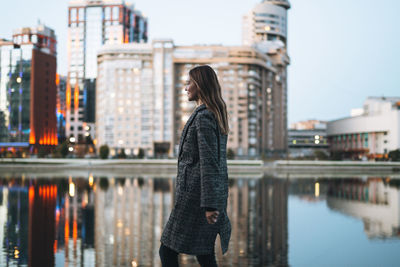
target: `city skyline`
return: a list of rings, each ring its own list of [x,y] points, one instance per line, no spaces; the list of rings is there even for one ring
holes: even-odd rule
[[[395,10],[400,4],[393,0],[387,0],[379,6],[370,1],[354,1],[350,2],[341,0],[330,3],[313,0],[306,3],[296,0],[292,0],[288,16],[288,52],[291,58],[291,64],[288,69],[288,124],[301,120],[311,119],[330,120],[348,116],[351,109],[361,107],[364,99],[369,96],[395,96],[400,86],[400,72],[395,63],[400,60],[400,53],[395,49],[400,43],[400,39],[392,33],[394,28],[396,17]],[[172,38],[177,45],[206,44],[241,45],[241,30],[242,16],[261,1],[229,1],[229,14],[226,5],[228,1],[211,2],[207,0],[200,3],[193,1],[169,1],[166,7],[166,2],[137,0],[132,2],[149,20],[149,40],[165,37]],[[0,36],[7,39],[15,28],[35,26],[38,20],[55,30],[58,40],[58,73],[65,74],[67,69],[66,54],[68,0],[60,2],[46,0],[40,7],[25,0],[21,0],[17,2],[3,4],[2,22],[0,28]],[[203,19],[206,12],[207,20]]]

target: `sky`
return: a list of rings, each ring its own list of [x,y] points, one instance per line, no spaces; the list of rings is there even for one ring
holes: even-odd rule
[[[397,13],[400,8],[400,0],[290,0],[291,8],[288,12],[288,51],[291,61],[288,71],[288,123],[311,119],[332,120],[349,116],[351,108],[360,108],[368,96],[400,96],[400,36],[399,31],[400,19]],[[175,45],[208,44],[241,45],[242,16],[262,0],[134,0],[135,7],[143,12],[149,21],[149,38],[173,38]],[[67,14],[68,0],[16,0],[10,1],[2,0],[0,11],[0,38],[10,39],[14,28],[36,26],[39,20],[56,31],[58,42],[58,72],[65,75],[67,68]]]

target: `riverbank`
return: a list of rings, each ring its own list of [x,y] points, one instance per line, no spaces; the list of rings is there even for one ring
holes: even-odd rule
[[[96,159],[30,159],[0,159],[0,173],[8,176],[22,173],[40,175],[54,174],[58,176],[79,175],[85,176],[89,173],[95,176],[135,175],[158,176],[175,176],[177,169],[177,160],[171,159],[110,159],[106,160]],[[263,161],[243,160],[235,161],[228,161],[228,169],[230,175],[234,175],[254,177],[261,177],[263,172]]]
[[[304,171],[309,172],[313,170],[336,171],[348,170],[359,171],[371,170],[372,171],[385,171],[400,172],[400,162],[389,162],[379,161],[375,162],[369,161],[364,162],[360,161],[319,161],[283,160],[273,161],[270,167],[274,169],[280,170],[281,169],[289,171],[291,170],[296,171]]]
[[[59,172],[65,174],[77,171],[81,172],[84,171],[101,174],[104,173],[119,173],[123,174],[140,172],[152,174],[163,173],[175,173],[177,166],[177,159],[110,159],[106,160],[98,159],[37,159],[27,158],[25,159],[0,159],[0,173],[28,172]],[[280,160],[268,162],[264,162],[260,160],[228,160],[228,169],[230,174],[254,174],[258,173],[297,174],[323,174],[328,173],[333,174],[338,173],[377,173],[381,174],[392,173],[400,173],[400,162],[370,162],[348,161],[316,161]]]

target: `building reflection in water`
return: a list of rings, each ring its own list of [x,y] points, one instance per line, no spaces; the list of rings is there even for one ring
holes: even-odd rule
[[[107,178],[98,179],[96,183],[96,188],[104,188],[95,192],[95,233],[96,266],[156,266],[160,265],[158,253],[159,243],[163,226],[166,221],[167,221],[173,200],[173,195],[171,191],[173,187],[173,180],[162,178],[139,177],[130,179],[120,178],[107,179]]]
[[[29,262],[28,260],[29,266],[45,266],[50,262],[54,262],[54,253],[56,249],[57,242],[55,242],[55,223],[56,219],[55,215],[56,207],[57,187],[54,185],[35,185],[31,184],[28,191],[29,201],[28,240],[29,251],[28,254]]]
[[[0,179],[1,188],[0,193],[0,236],[2,243],[0,258],[0,265],[14,264],[34,266],[45,266],[50,262],[70,266],[82,265],[89,266],[160,266],[158,251],[163,227],[168,219],[174,198],[174,177],[102,177],[87,177],[74,178],[70,177],[53,179],[25,179],[21,177]],[[260,266],[273,265],[286,266],[288,249],[287,238],[287,211],[288,181],[269,178],[254,178],[231,179],[228,212],[232,225],[232,238],[228,253],[222,256],[218,242],[216,247],[218,260],[224,266]],[[179,260],[184,264],[197,266],[195,258],[188,255],[182,255]]]
[[[251,179],[244,179],[232,180],[232,185],[230,189],[230,193],[228,211],[233,226],[231,246],[227,254],[221,260],[229,266],[287,266],[287,255],[288,251],[287,236],[287,212],[288,182],[284,180],[280,180],[269,178],[255,180]]]
[[[143,176],[139,177],[94,177],[90,174],[86,177],[70,177],[49,179],[41,178],[30,179],[23,177],[0,178],[0,266],[48,266],[48,262],[58,266],[161,266],[158,253],[162,229],[168,219],[174,200],[174,176],[166,177]],[[394,180],[377,178],[352,179],[276,179],[272,177],[254,178],[240,178],[230,178],[228,213],[232,224],[232,236],[229,250],[226,255],[221,254],[219,240],[216,246],[217,258],[221,266],[288,266],[288,195],[295,196],[307,201],[326,201],[331,209],[360,218],[364,221],[366,235],[370,237],[399,237],[400,203],[399,185]],[[198,266],[195,257],[181,254],[180,260],[183,266]]]
[[[289,194],[309,202],[326,201],[328,207],[333,210],[362,220],[364,224],[364,231],[368,238],[378,238],[382,239],[391,238],[400,238],[400,181],[395,179],[375,177],[362,177],[364,178],[324,179],[291,179],[289,191]]]
[[[19,183],[11,182],[5,185],[1,182],[0,199],[0,238],[1,236],[0,266],[21,265],[26,265],[28,262],[28,210],[28,188],[20,184],[22,181],[20,179]]]
[[[329,187],[328,191],[327,204],[331,209],[362,219],[364,226],[364,231],[369,238],[385,238],[400,237],[400,191],[395,186],[391,185],[391,181],[389,178],[385,179],[379,178],[370,178],[363,180],[358,179],[344,180],[333,180],[329,182]]]
[[[230,247],[226,254],[222,255],[218,239],[216,249],[217,258],[221,266],[288,266],[288,222],[287,218],[288,190],[288,182],[285,180],[266,178],[261,179],[251,179],[243,178],[230,180],[230,185],[228,202],[228,215],[231,221],[232,227],[232,233]],[[192,266],[198,266],[197,262],[193,256],[182,255],[180,259],[182,264],[186,265],[192,263]]]
[[[71,177],[62,180],[60,186],[63,190],[59,195],[59,209],[56,213],[56,217],[58,217],[57,238],[59,245],[56,255],[56,262],[65,262],[65,266],[75,266],[77,265],[92,266],[95,258],[94,239],[94,193],[96,189],[91,187],[94,185],[87,182],[94,178],[90,176],[88,178],[72,179]]]

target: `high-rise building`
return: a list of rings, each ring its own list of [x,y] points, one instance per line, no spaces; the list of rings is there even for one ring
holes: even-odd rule
[[[147,42],[147,20],[138,10],[134,9],[133,5],[127,5],[124,0],[71,0],[69,3],[68,18],[68,67],[66,97],[66,133],[67,137],[75,137],[76,142],[83,142],[88,133],[93,139],[95,116],[95,98],[97,71],[97,53],[100,47],[105,44],[118,44],[136,42]]]
[[[56,37],[53,30],[43,25],[38,25],[37,27],[29,28],[23,28],[14,30],[12,42],[2,39],[0,43],[0,127],[1,136],[0,145],[3,148],[10,148],[14,150],[26,150],[30,148],[30,152],[36,152],[40,146],[46,146],[57,145],[56,92]]]
[[[200,64],[210,65],[217,73],[222,90],[222,96],[227,106],[230,130],[227,147],[232,150],[240,158],[257,158],[263,155],[270,155],[274,146],[274,137],[268,129],[270,123],[273,118],[271,115],[275,89],[275,82],[276,74],[270,58],[255,48],[243,46],[234,47],[220,46],[177,46],[174,52],[174,88],[176,101],[174,105],[176,111],[174,115],[174,145],[177,153],[180,135],[184,125],[194,108],[195,102],[188,102],[184,84],[190,69]]]
[[[242,41],[243,45],[247,45],[262,44],[267,45],[271,48],[281,46],[285,47],[287,43],[287,11],[290,7],[288,0],[265,0],[258,4],[247,14],[243,18]]]
[[[126,155],[143,147],[147,156],[156,156],[158,152],[174,156],[178,155],[179,138],[184,125],[194,108],[194,104],[187,101],[184,86],[189,70],[198,65],[207,64],[215,69],[220,79],[224,99],[227,104],[231,132],[228,141],[228,146],[239,158],[280,157],[287,153],[287,67],[289,60],[286,50],[286,14],[290,4],[286,1],[265,1],[255,7],[244,20],[244,25],[250,25],[249,31],[256,33],[243,39],[245,46],[230,47],[209,45],[201,46],[175,46],[171,40],[156,40],[150,45],[127,45],[110,44],[98,54],[99,80],[97,84],[99,91],[96,95],[96,122],[98,138],[97,147],[106,144],[112,147],[112,154],[121,149],[127,149]],[[262,39],[255,28],[256,22],[264,24]],[[279,28],[268,28],[270,24],[279,25]],[[260,22],[258,17],[271,17]]]
[[[66,131],[65,126],[66,128],[66,82],[67,84],[66,76],[64,76],[57,74],[56,78],[57,94],[56,112],[57,118],[57,134],[59,143],[63,143],[66,139],[66,134],[65,136]]]
[[[159,152],[164,154],[169,151],[174,142],[172,133],[174,104],[172,62],[173,44],[171,40],[159,40],[149,44],[135,44],[105,45],[100,51],[98,57],[98,65],[99,73],[97,83],[96,106],[96,133],[98,146],[105,144],[111,147],[111,155],[115,154],[117,150],[124,149],[127,155],[138,154],[138,148],[144,149],[146,155],[153,155]]]
[[[270,58],[255,48],[249,47],[201,46],[174,46],[172,40],[156,40],[151,44],[133,44],[109,45],[100,50],[98,57],[99,70],[96,100],[96,115],[97,147],[106,144],[110,146],[113,154],[118,150],[126,149],[125,154],[136,154],[138,149],[143,148],[147,156],[155,156],[160,153],[175,157],[178,153],[179,139],[184,125],[194,108],[196,103],[188,101],[184,86],[189,70],[199,64],[207,64],[214,68],[219,76],[223,97],[227,105],[229,116],[230,132],[228,142],[228,148],[232,149],[238,157],[258,157],[269,154],[274,142],[274,136],[267,129],[271,119],[270,113],[276,85],[276,71]]]
[[[268,55],[274,68],[276,73],[271,102],[271,109],[269,113],[270,119],[268,123],[266,131],[271,133],[273,140],[269,146],[267,155],[274,156],[283,156],[287,151],[287,67],[290,61],[287,51],[287,11],[290,7],[289,1],[285,0],[264,0],[263,2],[256,5],[248,14],[243,17],[242,42],[244,46],[251,46],[256,48]]]

